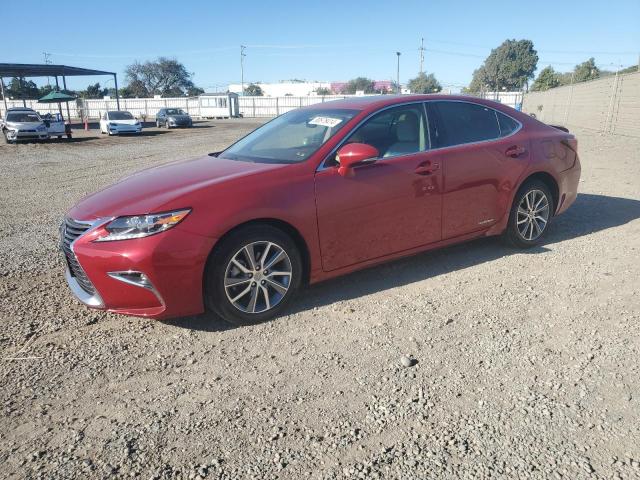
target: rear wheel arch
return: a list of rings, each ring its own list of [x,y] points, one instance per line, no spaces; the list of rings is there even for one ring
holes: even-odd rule
[[[545,184],[551,193],[554,207],[553,210],[552,215],[555,215],[555,211],[558,207],[559,201],[559,188],[558,184],[556,180],[552,175],[547,172],[539,171],[541,172],[536,172],[530,175],[523,180],[519,186],[518,191],[525,185],[530,182],[536,180],[540,181]],[[515,196],[514,199],[515,202]]]

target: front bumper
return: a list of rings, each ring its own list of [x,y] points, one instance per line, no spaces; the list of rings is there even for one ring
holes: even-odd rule
[[[96,238],[104,234],[103,223],[91,229],[73,242],[73,254],[92,285],[94,292],[87,291],[74,277],[68,267],[65,275],[71,291],[81,302],[90,307],[123,314],[160,319],[198,314],[204,311],[202,291],[204,267],[215,239],[188,232],[186,225],[180,225],[166,232],[144,238],[109,242],[93,242]]]
[[[130,133],[137,134],[141,133],[142,129],[142,125],[111,125],[107,128],[109,128],[109,134],[128,134]]]
[[[172,127],[191,127],[192,125],[192,120],[169,120],[169,125]]]
[[[14,130],[6,130],[7,139],[11,141],[28,140],[45,140],[49,138],[49,133],[46,131],[42,131],[30,130],[26,131]]]

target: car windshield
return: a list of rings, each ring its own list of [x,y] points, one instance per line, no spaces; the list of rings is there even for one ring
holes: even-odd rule
[[[303,109],[289,112],[280,116],[252,132],[220,154],[218,158],[265,163],[297,163],[305,160],[315,152],[334,135],[352,118],[357,114],[358,110],[336,109]]]
[[[30,112],[11,112],[6,115],[6,121],[11,122],[39,122],[41,121],[39,117],[36,113]]]
[[[183,110],[179,109],[167,109],[166,112],[166,114],[171,115],[187,115]]]
[[[122,111],[116,111],[114,112],[109,112],[109,119],[112,120],[130,120],[134,118],[132,114],[130,112]]]

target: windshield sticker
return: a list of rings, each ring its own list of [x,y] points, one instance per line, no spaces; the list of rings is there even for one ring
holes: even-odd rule
[[[336,126],[343,121],[342,119],[322,116],[318,116],[311,119],[307,124],[313,125],[317,125],[332,128]]]

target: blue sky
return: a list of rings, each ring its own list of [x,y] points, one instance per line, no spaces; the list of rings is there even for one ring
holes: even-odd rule
[[[396,77],[396,51],[402,51],[400,73],[402,83],[419,71],[419,45],[421,36],[425,38],[425,69],[454,90],[469,83],[473,70],[479,66],[492,49],[508,38],[531,39],[539,53],[539,69],[550,63],[562,72],[593,55],[602,68],[615,69],[614,65],[637,65],[640,49],[640,0],[588,1],[539,0],[535,2],[450,0],[446,1],[363,1],[245,0],[234,2],[190,1],[174,2],[66,0],[58,4],[37,1],[30,3],[29,16],[18,8],[2,9],[3,50],[0,62],[43,63],[43,52],[50,52],[53,63],[115,71],[124,85],[123,71],[126,65],[136,60],[144,61],[161,55],[178,58],[194,75],[193,82],[209,91],[226,88],[227,83],[240,81],[239,45],[246,44],[245,81],[275,81],[295,78],[324,81],[346,80],[361,75],[378,80],[388,80]],[[69,79],[68,88],[84,88],[88,83],[107,79],[96,77]]]

